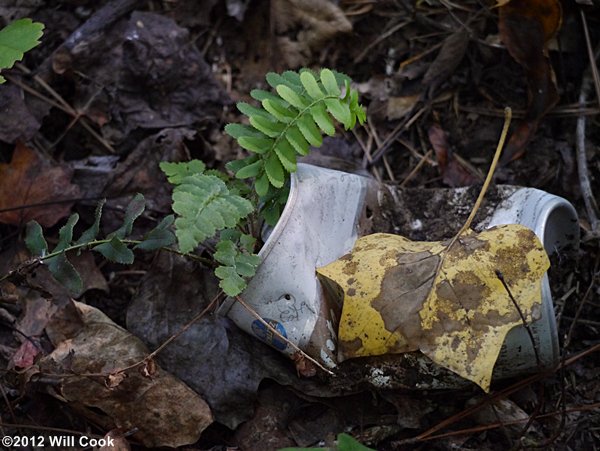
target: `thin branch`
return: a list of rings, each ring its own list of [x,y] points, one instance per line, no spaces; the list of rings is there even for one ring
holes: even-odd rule
[[[285,342],[296,351],[301,354],[304,358],[310,361],[317,366],[322,370],[330,375],[334,376],[336,374],[322,366],[320,363],[307,354],[278,331],[268,323],[250,306],[239,296],[235,296],[235,299],[253,316],[260,322],[271,332],[279,338]]]
[[[591,227],[591,231],[592,237],[600,235],[598,213],[599,209],[590,183],[587,161],[585,137],[586,133],[586,116],[580,115],[577,120],[576,135],[577,164],[581,191],[584,202]],[[590,69],[584,73],[579,97],[579,103],[582,108],[585,104],[590,90],[591,90],[592,78],[591,73],[594,73],[595,63],[595,58],[590,61]],[[596,57],[600,52],[599,48],[595,53]]]
[[[512,111],[510,107],[506,107],[504,111],[505,113],[505,120],[499,141],[489,170],[476,202],[467,220],[453,240],[451,244],[462,234],[469,229],[481,205],[491,182],[498,162],[504,146],[512,116]]]

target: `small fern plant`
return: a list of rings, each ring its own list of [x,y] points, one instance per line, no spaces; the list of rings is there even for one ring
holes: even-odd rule
[[[145,200],[142,194],[137,194],[128,205],[125,212],[122,225],[117,229],[103,238],[98,238],[100,231],[100,223],[104,202],[100,202],[96,208],[93,223],[89,228],[82,232],[78,239],[74,239],[74,228],[79,220],[79,215],[75,213],[71,215],[64,226],[60,228],[58,242],[50,252],[41,226],[35,221],[30,221],[27,225],[25,242],[27,247],[37,260],[46,264],[53,276],[74,295],[80,295],[83,286],[81,277],[66,254],[72,252],[79,253],[83,250],[90,249],[103,255],[107,260],[123,264],[133,264],[135,256],[132,249],[150,251],[165,248],[175,243],[176,239],[171,229],[174,219],[173,215],[166,216],[156,227],[140,238],[132,239],[134,222],[141,216],[145,209]]]
[[[347,130],[365,122],[366,112],[358,102],[358,92],[350,86],[350,77],[324,68],[318,74],[305,68],[299,72],[287,71],[280,74],[270,73],[265,77],[272,91],[256,89],[250,92],[251,97],[261,103],[259,108],[243,101],[237,104],[238,110],[247,117],[247,124],[232,123],[225,126],[225,132],[237,140],[239,145],[250,152],[249,157],[227,163],[227,168],[236,175],[234,181],[222,173],[207,170],[201,161],[182,163],[161,163],[161,167],[173,185],[173,209],[178,216],[174,223],[181,252],[189,252],[221,230],[213,258],[220,264],[214,273],[221,279],[220,286],[230,296],[238,295],[246,286],[246,279],[254,275],[260,260],[254,252],[255,238],[248,234],[249,225],[247,219],[252,212],[258,211],[260,218],[272,226],[276,223],[287,200],[290,174],[297,170],[297,157],[307,155],[311,146],[321,147],[324,135],[335,136],[335,120]],[[247,186],[235,182],[252,178],[254,195],[247,190]]]
[[[256,89],[249,94],[260,103],[262,107],[256,107],[244,102],[239,102],[236,108],[248,118],[249,124],[228,124],[224,131],[237,140],[238,144],[252,154],[247,158],[231,162],[227,166],[238,179],[254,178],[254,188],[262,203],[262,214],[267,223],[274,226],[287,199],[286,184],[290,174],[297,170],[297,157],[308,155],[310,146],[319,147],[323,144],[323,134],[335,136],[334,119],[342,124],[346,130],[353,129],[357,121],[362,125],[366,118],[366,112],[358,102],[358,92],[350,87],[350,77],[324,68],[317,74],[305,68],[299,72],[287,71],[281,74],[268,73],[265,80],[275,92]]]
[[[172,206],[175,216],[168,216],[152,231],[140,240],[131,239],[133,221],[143,212],[143,197],[136,197],[127,210],[123,226],[103,239],[98,239],[101,205],[97,211],[94,225],[77,240],[73,241],[73,228],[78,218],[73,215],[59,233],[59,242],[50,254],[38,223],[29,223],[26,242],[33,254],[46,263],[55,277],[76,292],[81,287],[81,280],[66,256],[66,252],[89,248],[100,253],[109,260],[126,264],[133,262],[133,249],[151,250],[170,246],[176,241],[181,253],[190,254],[200,245],[211,254],[216,276],[220,279],[220,286],[227,295],[236,296],[246,288],[248,279],[254,276],[261,259],[255,253],[256,239],[250,231],[259,229],[255,223],[257,218],[271,225],[276,223],[287,200],[290,174],[297,170],[297,157],[308,154],[310,146],[320,147],[323,142],[323,134],[334,136],[336,121],[347,130],[365,122],[366,112],[358,102],[358,92],[350,87],[350,77],[327,69],[322,69],[319,74],[303,68],[300,72],[287,71],[281,74],[268,73],[266,79],[272,90],[252,90],[251,97],[260,102],[260,108],[241,101],[237,105],[238,110],[247,117],[247,124],[228,124],[225,128],[226,133],[235,138],[240,146],[251,153],[247,158],[228,163],[227,167],[236,177],[219,171],[207,170],[205,164],[198,160],[177,163],[161,162],[160,167],[173,187]],[[245,183],[244,179],[252,179],[252,187]],[[172,223],[175,229],[174,236],[170,229]]]

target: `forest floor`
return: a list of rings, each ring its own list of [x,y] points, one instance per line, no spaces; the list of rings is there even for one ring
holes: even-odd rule
[[[88,331],[89,347],[65,348],[75,323],[72,302],[41,267],[13,272],[0,288],[0,353],[5,369],[0,380],[2,433],[9,436],[44,437],[66,435],[119,438],[120,449],[186,444],[185,449],[275,450],[288,447],[331,446],[342,431],[371,448],[381,450],[498,450],[522,448],[600,450],[600,210],[600,78],[589,67],[600,50],[600,8],[595,1],[510,2],[500,13],[495,1],[321,0],[207,0],[11,1],[0,4],[3,22],[26,16],[46,24],[42,43],[6,74],[7,83],[0,87],[0,274],[16,270],[30,258],[25,246],[25,224],[34,218],[43,226],[51,246],[59,240],[59,230],[71,213],[79,213],[76,235],[93,223],[96,204],[106,198],[101,231],[116,230],[133,195],[143,193],[147,209],[135,225],[141,235],[171,211],[170,188],[157,163],[198,159],[217,169],[247,154],[223,131],[225,124],[241,120],[234,103],[250,100],[249,90],[266,87],[265,73],[292,69],[329,67],[350,76],[369,115],[364,126],[328,139],[304,161],[322,166],[361,174],[413,194],[426,204],[432,189],[471,187],[477,193],[489,168],[504,120],[504,107],[512,107],[513,119],[507,147],[493,182],[535,188],[566,198],[579,213],[579,246],[553,254],[550,280],[560,343],[560,363],[551,370],[494,382],[489,395],[477,387],[418,390],[382,390],[359,384],[346,394],[330,388],[324,374],[314,379],[299,378],[293,363],[218,315],[204,317],[162,351],[150,361],[124,381],[100,376],[119,366],[119,355],[135,360],[149,350],[173,336],[218,293],[218,281],[204,265],[172,254],[137,252],[133,265],[114,264],[89,251],[71,257],[84,282],[75,299],[106,314],[105,318],[90,310],[96,329]],[[142,395],[130,387],[161,373],[155,397]],[[87,351],[91,359],[82,376],[73,362]],[[61,370],[51,367],[46,356],[64,352]],[[208,423],[198,441],[189,444],[200,421]],[[181,380],[209,405],[189,395]],[[453,221],[440,209],[442,223]]]

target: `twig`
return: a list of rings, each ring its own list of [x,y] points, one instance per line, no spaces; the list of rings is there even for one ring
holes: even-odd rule
[[[460,230],[455,236],[448,247],[451,248],[454,243],[464,232],[470,228],[471,224],[475,217],[484,198],[488,188],[491,182],[505,142],[512,116],[512,111],[508,106],[505,110],[505,119],[504,124],[498,144],[495,152],[494,157],[480,193],[470,214],[466,221]]]
[[[23,429],[44,431],[51,432],[56,432],[64,434],[75,434],[90,437],[94,437],[99,439],[104,437],[101,435],[95,434],[88,431],[83,432],[75,430],[69,429],[52,427],[37,425],[25,424],[11,423],[7,423],[3,422],[2,425],[6,427],[16,428]]]
[[[334,376],[336,374],[322,366],[320,363],[307,354],[278,331],[268,323],[250,306],[239,296],[235,296],[235,298],[245,309],[271,332],[279,338],[285,342],[297,352],[301,354],[304,358],[312,362],[322,370],[330,375]]]
[[[513,295],[501,271],[496,268],[495,273],[502,284],[519,315],[528,335],[535,355],[536,363],[538,369],[542,369],[541,361],[537,345],[535,341],[533,333],[519,305]],[[527,431],[538,417],[544,403],[544,386],[539,384],[538,400],[541,400],[536,406],[533,413],[529,417],[527,422],[520,434],[521,437],[525,435]]]
[[[576,135],[577,163],[581,191],[588,217],[590,221],[592,238],[600,235],[598,213],[599,209],[592,190],[588,171],[585,140],[586,116],[580,115],[577,120]],[[583,78],[579,98],[579,103],[582,108],[585,103],[589,92],[591,88],[591,76],[590,74],[595,66],[595,58],[590,61],[590,70],[585,72]],[[600,49],[595,52],[596,57],[598,56]]]
[[[112,154],[116,153],[111,145],[101,136],[95,131],[91,125],[87,123],[87,119],[84,115],[85,112],[79,112],[72,107],[53,89],[40,77],[36,75],[32,78],[47,92],[57,100],[55,101],[46,97],[26,84],[13,77],[6,75],[7,79],[29,93],[37,97],[51,105],[61,110],[73,118],[73,124],[78,121],[102,146]],[[27,74],[31,74],[31,71],[21,64],[16,64],[17,67]],[[68,128],[72,127],[71,123]]]
[[[421,156],[419,161],[417,164],[405,178],[400,185],[400,188],[404,188],[409,181],[415,176],[424,165],[432,154],[432,150],[430,148],[424,156]]]
[[[103,196],[93,196],[89,197],[70,198],[29,204],[26,204],[13,207],[9,207],[0,209],[0,213],[22,210],[33,208],[46,207],[52,205],[62,204],[96,200],[100,200],[106,198]]]
[[[471,434],[478,433],[498,428],[502,426],[508,426],[525,422],[529,420],[529,417],[520,419],[505,421],[493,424],[482,425],[470,428],[453,431],[447,433],[429,436],[419,441],[427,441]],[[583,405],[570,408],[565,410],[565,413],[570,413],[600,409],[600,403],[593,403],[595,404]],[[542,414],[536,417],[538,419],[543,419],[553,417],[562,414],[563,410]]]
[[[147,364],[157,355],[170,344],[184,333],[194,324],[205,316],[217,303],[219,299],[223,296],[223,292],[221,290],[203,310],[194,317],[180,329],[161,344],[153,351],[140,360],[127,366],[113,370],[108,373],[83,373],[59,374],[60,377],[106,377],[117,374],[122,373]],[[55,376],[55,374],[49,374],[45,373],[44,376]]]
[[[388,30],[384,32],[380,35],[373,41],[369,44],[355,57],[353,63],[356,64],[360,63],[371,50],[371,49],[384,40],[407,25],[411,24],[413,20],[409,20],[395,25]]]
[[[372,165],[378,162],[379,160],[397,138],[401,132],[407,129],[422,115],[429,109],[429,106],[424,106],[417,111],[413,116],[407,117],[396,126],[393,130],[384,140],[381,144],[376,150],[373,154],[371,159],[368,163],[368,165]],[[365,169],[367,165],[363,164]]]
[[[504,398],[545,377],[561,369],[566,367],[591,354],[600,351],[600,343],[595,345],[575,355],[565,359],[554,369],[543,371],[516,382],[512,385],[494,394],[490,394],[476,404],[467,408],[460,412],[440,422],[426,431],[413,438],[411,438],[397,442],[399,445],[421,442],[430,439],[434,433],[468,417],[482,408],[489,403],[499,399]]]

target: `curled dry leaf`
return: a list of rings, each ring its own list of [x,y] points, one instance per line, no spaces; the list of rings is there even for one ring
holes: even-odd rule
[[[419,101],[421,97],[420,93],[415,95],[411,95],[398,97],[391,97],[387,100],[386,111],[386,116],[388,120],[395,120],[403,118],[411,112]]]
[[[127,377],[126,373],[122,372],[115,372],[117,373],[110,374],[106,377],[105,382],[105,386],[110,389],[113,389],[119,386],[123,380]]]
[[[52,164],[41,159],[36,152],[18,141],[10,164],[0,164],[0,210],[35,204],[76,198],[80,193],[78,187],[70,183],[72,171]],[[57,203],[31,208],[0,212],[0,222],[13,225],[19,225],[24,224],[31,220],[35,220],[45,227],[50,227],[69,214],[73,202]]]
[[[537,129],[540,119],[557,103],[559,96],[555,76],[547,54],[547,43],[560,29],[562,21],[562,8],[559,0],[513,0],[508,2],[504,2],[499,9],[499,29],[501,38],[511,56],[525,69],[528,86],[528,107],[525,119],[517,128],[511,136],[500,163],[506,163],[519,158],[525,153],[525,147]]]
[[[79,407],[85,414],[97,419],[99,410],[105,414],[103,421],[125,430],[138,429],[133,437],[147,447],[175,447],[190,444],[198,440],[202,431],[212,423],[213,418],[209,407],[197,394],[181,381],[157,366],[152,378],[145,377],[136,369],[127,372],[127,378],[119,369],[140,361],[148,354],[148,350],[138,338],[115,324],[99,310],[81,303],[75,303],[83,318],[83,327],[71,338],[54,343],[56,347],[52,353],[39,361],[39,368],[42,372],[54,374],[59,383],[51,389],[57,398]],[[107,373],[108,378],[100,378],[84,374]],[[68,361],[68,369],[63,368]]]
[[[385,234],[368,235],[359,239],[351,253],[317,271],[322,280],[344,290],[344,300],[338,335],[339,343],[339,360],[357,357],[409,352],[419,350],[438,364],[477,384],[485,390],[489,390],[493,368],[507,333],[522,322],[519,313],[496,274],[499,270],[509,284],[511,292],[528,322],[539,318],[541,302],[541,280],[550,263],[542,245],[531,230],[523,226],[514,224],[495,227],[480,233],[466,232],[451,244],[447,242],[413,242],[401,236]]]

